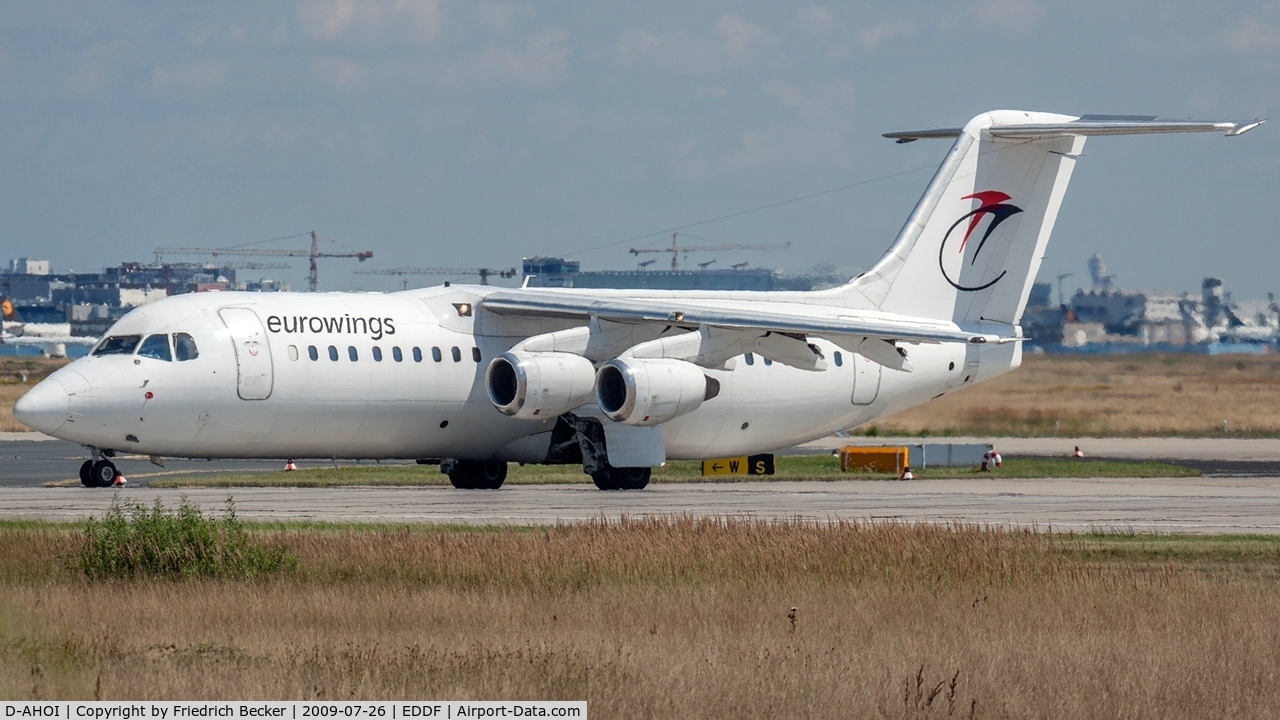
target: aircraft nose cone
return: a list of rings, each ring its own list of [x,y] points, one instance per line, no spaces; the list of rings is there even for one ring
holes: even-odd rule
[[[20,398],[14,406],[13,413],[15,419],[34,430],[48,434],[54,433],[66,422],[68,415],[68,395],[66,389],[55,380],[46,379],[38,384]]]

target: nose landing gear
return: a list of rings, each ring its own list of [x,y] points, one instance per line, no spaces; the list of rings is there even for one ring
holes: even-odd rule
[[[108,459],[110,451],[101,451],[92,447],[93,459],[87,460],[81,465],[79,472],[80,480],[85,487],[113,487],[119,475],[118,468]]]

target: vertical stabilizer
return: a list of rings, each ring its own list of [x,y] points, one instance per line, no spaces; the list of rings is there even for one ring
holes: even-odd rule
[[[956,138],[951,149],[889,251],[868,271],[841,289],[862,296],[857,305],[869,304],[887,312],[959,322],[991,321],[1016,325],[1020,320],[1077,159],[1087,136],[1208,132],[1237,136],[1258,127],[1262,122],[1164,120],[1150,116],[1086,115],[1078,117],[1048,113],[999,110],[981,114],[962,127],[885,134],[901,143],[928,138]]]
[[[862,293],[883,311],[961,322],[988,320],[1016,325],[1023,311],[1076,160],[1083,147],[1085,137],[1069,135],[1009,139],[993,137],[988,130],[993,124],[1063,124],[1077,118],[1055,114],[994,111],[977,117],[956,133],[956,141],[888,253],[868,272],[853,281],[848,288]]]

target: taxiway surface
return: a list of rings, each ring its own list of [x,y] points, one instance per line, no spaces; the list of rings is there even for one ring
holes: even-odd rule
[[[248,519],[347,522],[422,522],[488,524],[546,524],[606,517],[682,514],[693,516],[745,515],[762,518],[806,517],[821,520],[893,520],[936,523],[955,522],[1026,526],[1080,531],[1102,529],[1190,533],[1280,533],[1280,478],[1205,478],[1169,479],[1029,480],[978,479],[913,481],[749,482],[722,484],[655,484],[641,492],[600,492],[590,485],[510,486],[497,491],[461,491],[448,487],[299,489],[295,488],[177,489],[131,488],[119,491],[78,488],[9,488],[0,493],[0,517],[70,520],[103,513],[115,497],[150,504],[157,498],[174,507],[183,495],[208,511],[219,511],[229,495],[234,497],[238,516]]]

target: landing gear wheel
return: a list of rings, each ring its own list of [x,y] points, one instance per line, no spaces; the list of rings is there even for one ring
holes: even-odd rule
[[[643,490],[649,482],[651,477],[651,467],[633,467],[617,468],[606,465],[592,475],[594,483],[600,490]]]
[[[81,466],[79,472],[80,480],[85,487],[97,487],[96,483],[92,478],[91,472],[94,464],[92,460],[86,460]]]
[[[117,469],[114,464],[107,460],[100,460],[93,464],[90,470],[90,479],[94,482],[97,487],[111,487],[114,483],[119,474]]]
[[[442,468],[447,473],[453,486],[459,489],[499,489],[505,481],[508,465],[504,462],[487,462],[463,460],[458,460]]]

